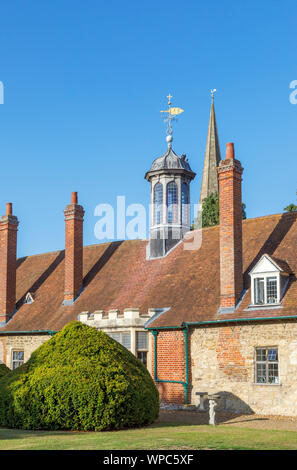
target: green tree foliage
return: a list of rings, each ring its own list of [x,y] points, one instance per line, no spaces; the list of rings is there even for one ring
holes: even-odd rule
[[[157,389],[146,367],[125,348],[103,332],[77,322],[72,322],[34,352],[29,361],[0,379],[0,426],[25,429],[72,430],[111,430],[150,424],[158,417],[159,407],[159,398]]]
[[[246,204],[242,203],[242,219],[245,220],[247,218],[246,213]]]
[[[207,227],[212,226],[219,225],[219,196],[218,192],[211,194],[203,200],[202,211],[202,227]],[[246,219],[246,205],[242,202],[242,219]]]
[[[9,372],[10,372],[10,370],[4,363],[0,363],[0,378],[2,377]]]
[[[292,212],[297,211],[297,206],[292,203],[290,204],[284,208],[284,211],[288,212]]]
[[[202,209],[202,227],[207,227],[217,225],[219,224],[219,196],[217,192],[211,194],[203,200]]]

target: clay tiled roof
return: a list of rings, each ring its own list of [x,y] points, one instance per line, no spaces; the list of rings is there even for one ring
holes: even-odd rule
[[[178,326],[185,322],[213,321],[236,318],[273,317],[297,314],[297,284],[295,275],[297,271],[297,214],[287,213],[243,221],[243,250],[244,284],[247,291],[240,305],[234,313],[228,315],[218,313],[219,301],[219,227],[203,229],[202,247],[198,250],[185,250],[182,242],[166,258],[147,261],[145,256],[147,241],[138,240],[100,244],[84,247],[84,289],[80,296],[72,306],[62,306],[64,285],[64,251],[26,257],[18,260],[17,277],[17,311],[13,317],[0,331],[59,330],[68,322],[77,319],[79,312],[88,311],[133,308],[138,308],[144,313],[150,308],[170,308],[150,325],[155,327]],[[246,310],[250,302],[249,277],[248,273],[264,253],[283,261],[290,269],[291,273],[288,289],[282,301],[282,307],[266,310]],[[30,304],[23,304],[27,291],[33,294],[34,302]]]

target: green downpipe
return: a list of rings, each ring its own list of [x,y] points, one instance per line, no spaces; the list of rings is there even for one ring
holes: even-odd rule
[[[154,377],[155,381],[159,380],[157,378],[157,337],[158,331],[156,330],[152,330],[152,332],[154,339]]]
[[[186,374],[186,382],[184,386],[185,392],[185,404],[189,403],[188,402],[188,394],[189,380],[189,376],[188,357],[188,325],[186,325],[185,329],[182,331],[184,331],[185,341],[185,356]]]

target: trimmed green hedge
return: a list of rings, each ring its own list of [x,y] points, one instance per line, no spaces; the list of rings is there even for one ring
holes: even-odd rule
[[[0,379],[0,426],[25,429],[72,430],[110,430],[151,424],[159,415],[159,398],[157,389],[146,367],[129,351],[103,332],[77,322],[72,322],[34,352],[29,361]]]
[[[0,363],[0,378],[7,374],[9,371],[10,373],[10,370],[4,363]]]

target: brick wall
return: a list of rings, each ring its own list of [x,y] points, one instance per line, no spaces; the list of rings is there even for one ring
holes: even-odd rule
[[[165,380],[186,381],[185,350],[185,337],[182,330],[171,330],[167,331],[159,331],[157,335],[157,378],[160,380]],[[157,383],[161,402],[166,403],[185,404],[185,392],[183,384],[169,383]],[[152,365],[153,377],[154,375],[154,343],[153,341],[152,361]]]
[[[193,377],[191,402],[197,404],[200,398],[195,396],[195,391],[205,391],[209,393],[217,393],[221,395],[220,407],[238,412],[252,412],[261,414],[297,416],[297,322],[272,322],[235,326],[199,328],[192,330],[191,357],[193,361],[192,373]],[[279,354],[279,365],[280,385],[268,384],[255,384],[254,355],[256,347],[277,347]]]

